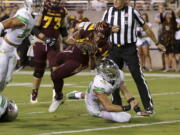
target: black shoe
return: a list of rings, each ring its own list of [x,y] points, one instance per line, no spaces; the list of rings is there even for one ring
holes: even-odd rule
[[[149,114],[149,115],[153,115],[154,113],[154,111],[152,107],[148,107],[150,108],[147,108],[145,112]]]

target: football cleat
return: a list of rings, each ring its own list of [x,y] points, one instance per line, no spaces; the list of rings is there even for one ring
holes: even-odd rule
[[[63,98],[59,100],[58,100],[54,98],[54,99],[49,107],[48,111],[51,113],[55,112],[59,107],[60,105],[64,103],[64,99]]]
[[[145,110],[147,111],[144,111],[150,115],[153,115],[154,113],[153,108],[151,107]]]
[[[79,93],[81,91],[73,91],[69,93],[67,93],[66,97],[69,99],[79,99],[76,95],[76,93]]]
[[[34,89],[33,88],[32,93],[30,96],[30,102],[33,104],[37,103],[39,101],[37,100],[38,94],[38,90]]]

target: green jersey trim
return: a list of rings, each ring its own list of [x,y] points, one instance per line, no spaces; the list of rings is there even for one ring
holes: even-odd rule
[[[2,95],[2,100],[0,106],[0,107],[4,108],[5,104],[6,104],[6,100],[8,100],[3,96]]]
[[[94,87],[94,90],[98,92],[105,92],[105,89],[103,88],[98,87]]]
[[[28,24],[29,20],[19,15],[17,15],[16,18],[17,18],[22,22],[25,24]]]

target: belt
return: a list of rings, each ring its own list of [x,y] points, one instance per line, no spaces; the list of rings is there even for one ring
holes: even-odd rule
[[[4,36],[4,40],[10,45],[17,48],[19,45],[15,44],[11,42],[5,37]]]
[[[114,44],[112,45],[117,47],[119,47],[117,48],[124,47],[134,45],[136,44],[134,43],[129,43],[125,44]]]

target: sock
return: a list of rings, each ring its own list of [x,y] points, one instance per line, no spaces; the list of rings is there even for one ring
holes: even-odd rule
[[[75,95],[76,98],[81,99],[82,92],[76,92]]]

